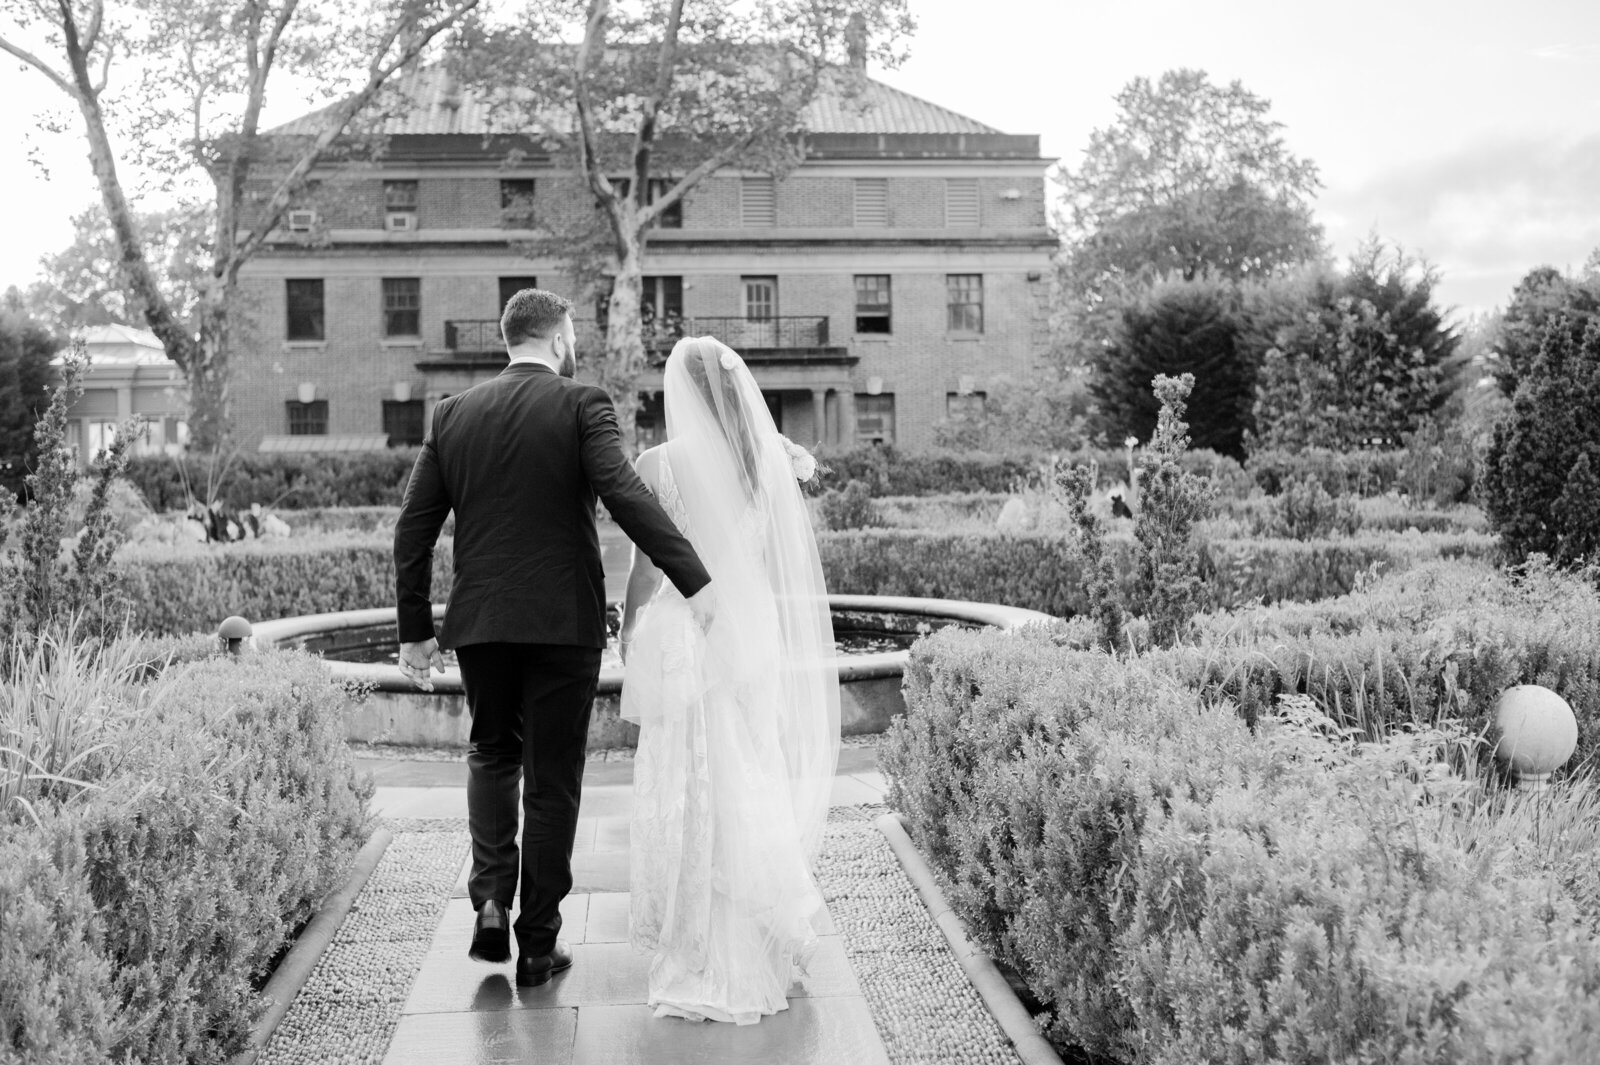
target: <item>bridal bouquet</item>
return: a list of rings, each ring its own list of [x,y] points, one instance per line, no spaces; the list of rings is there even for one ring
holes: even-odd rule
[[[797,444],[782,434],[778,435],[790,463],[795,478],[802,483],[808,482],[816,476],[819,467],[813,454],[802,446]]]

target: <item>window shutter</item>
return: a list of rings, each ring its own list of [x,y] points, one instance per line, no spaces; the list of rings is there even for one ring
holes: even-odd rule
[[[887,178],[859,178],[854,180],[854,225],[859,227],[864,226],[886,226],[888,222],[887,191]]]
[[[749,177],[742,179],[740,204],[741,212],[741,224],[748,227],[763,226],[774,226],[776,222],[774,181],[769,177]]]
[[[980,223],[978,180],[970,178],[952,178],[946,180],[946,226],[977,227]]]

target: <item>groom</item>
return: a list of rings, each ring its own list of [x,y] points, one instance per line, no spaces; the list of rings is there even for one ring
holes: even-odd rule
[[[516,983],[535,987],[572,964],[572,954],[561,940],[559,904],[572,887],[571,854],[578,813],[588,725],[606,636],[604,582],[595,518],[597,495],[632,541],[683,592],[702,627],[709,627],[716,608],[705,567],[625,459],[612,402],[603,390],[575,382],[575,334],[568,300],[545,291],[526,288],[507,301],[501,324],[511,361],[499,376],[438,403],[405,492],[395,532],[400,669],[415,685],[431,689],[430,669],[444,670],[440,648],[456,650],[472,720],[468,758],[468,811],[473,860],[468,890],[477,914],[470,956],[489,963],[509,960],[508,913],[519,881],[517,788],[524,776]],[[455,510],[454,577],[441,632],[435,637],[429,590],[434,545],[446,515]]]

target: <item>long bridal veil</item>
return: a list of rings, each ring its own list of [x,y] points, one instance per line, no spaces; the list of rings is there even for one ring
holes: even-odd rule
[[[719,613],[704,642],[703,682],[708,692],[724,687],[740,695],[741,709],[753,731],[776,736],[787,772],[790,806],[807,861],[814,860],[820,844],[839,747],[839,689],[832,624],[814,534],[789,454],[753,376],[735,352],[712,337],[680,340],[664,370],[664,401],[668,442],[664,450],[687,519],[688,533],[713,579]]]

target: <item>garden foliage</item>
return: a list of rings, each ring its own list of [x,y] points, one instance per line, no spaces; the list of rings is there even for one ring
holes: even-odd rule
[[[1091,509],[1089,503],[1097,478],[1093,467],[1076,466],[1058,475],[1057,481],[1069,513],[1082,566],[1083,586],[1088,602],[1088,612],[1094,621],[1097,646],[1114,653],[1122,644],[1124,612],[1119,593],[1116,566],[1107,554],[1104,523]]]
[[[359,781],[343,737],[343,695],[317,660],[289,653],[202,661],[160,670],[126,668],[110,686],[95,677],[109,654],[127,666],[144,658],[141,650],[119,644],[97,657],[45,642],[26,650],[32,670],[13,670],[3,709],[12,735],[38,733],[41,722],[19,719],[49,702],[16,687],[19,676],[41,675],[56,698],[55,720],[63,734],[80,734],[72,786],[31,773],[17,785],[26,801],[0,811],[0,1063],[223,1062],[241,1049],[261,1005],[255,987],[288,940],[332,888],[364,836],[370,784]]]
[[[1470,737],[1439,721],[1435,706],[1413,731],[1389,728],[1362,745],[1322,713],[1328,690],[1267,701],[1251,728],[1218,687],[1207,688],[1174,664],[1199,656],[1191,647],[1128,658],[1056,646],[1046,632],[976,633],[947,630],[917,644],[906,678],[908,711],[889,731],[879,757],[914,837],[951,884],[951,903],[983,946],[1016,969],[1047,1008],[1051,1040],[1124,1061],[1359,1061],[1559,1063],[1583,1059],[1600,1024],[1600,947],[1591,935],[1595,915],[1510,848],[1473,846],[1479,776],[1452,774],[1437,751],[1472,748]],[[1414,588],[1368,590],[1384,601],[1340,604],[1351,616],[1364,605],[1396,618],[1418,605]],[[1440,596],[1459,605],[1464,596],[1458,574],[1436,573]],[[1264,641],[1237,651],[1239,669]],[[1296,607],[1308,626],[1319,607]],[[1600,618],[1591,590],[1587,616]],[[1516,598],[1503,581],[1494,594]]]
[[[327,454],[278,453],[268,454],[187,453],[180,459],[165,455],[137,456],[129,461],[127,475],[156,512],[187,510],[192,502],[221,504],[230,511],[248,510],[252,504],[289,510],[326,507],[399,506],[416,456],[416,449],[391,449],[383,451]]]
[[[1160,646],[1175,642],[1185,636],[1194,615],[1204,608],[1211,594],[1207,582],[1205,549],[1197,527],[1211,506],[1213,491],[1208,481],[1182,468],[1180,460],[1189,443],[1184,412],[1195,381],[1189,373],[1177,378],[1157,374],[1152,387],[1160,407],[1154,435],[1141,457],[1137,511],[1134,524],[1139,612],[1149,621],[1151,639]]]
[[[1324,539],[1336,534],[1352,535],[1361,527],[1361,514],[1354,498],[1347,496],[1334,497],[1314,478],[1293,478],[1285,485],[1282,493],[1274,498],[1273,520],[1270,529],[1272,535],[1302,540]]]
[[[1485,508],[1508,557],[1518,562],[1537,552],[1565,565],[1600,560],[1600,399],[1600,318],[1590,322],[1580,337],[1574,337],[1569,319],[1557,318],[1547,330],[1539,354],[1522,373],[1512,403],[1511,415],[1496,425],[1485,468],[1483,492]]]
[[[852,480],[841,489],[829,489],[819,497],[818,507],[824,528],[834,531],[876,527],[883,523],[877,512],[868,487],[864,482]]]

